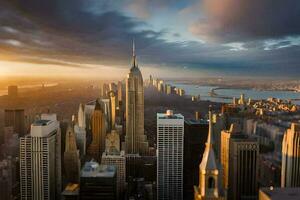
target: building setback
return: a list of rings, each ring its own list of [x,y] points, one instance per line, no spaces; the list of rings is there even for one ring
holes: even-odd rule
[[[135,47],[133,42],[133,49],[132,66],[127,76],[126,81],[126,127],[125,146],[125,150],[126,154],[137,154],[144,155],[148,153],[149,146],[146,135],[144,133],[144,91],[143,78],[138,66],[135,53]]]

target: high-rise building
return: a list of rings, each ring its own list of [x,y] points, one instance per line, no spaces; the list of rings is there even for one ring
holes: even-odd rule
[[[105,98],[100,99],[100,102],[99,102],[103,111],[105,119],[106,131],[106,132],[110,132],[111,130],[112,119],[111,104],[110,98]]]
[[[125,152],[123,151],[120,152],[112,147],[109,151],[105,151],[102,156],[101,164],[104,165],[113,165],[116,167],[117,171],[117,199],[122,199],[123,194],[125,186],[126,174],[126,163]]]
[[[186,200],[190,200],[193,199],[193,186],[199,184],[199,163],[201,162],[203,153],[204,153],[206,140],[207,140],[208,130],[208,120],[185,120],[184,127],[184,156],[183,179],[183,193]]]
[[[183,172],[184,130],[184,117],[180,114],[175,114],[169,109],[166,113],[158,113],[157,116],[157,200],[183,200]]]
[[[283,138],[282,147],[282,163],[281,182],[281,187],[300,187],[300,141],[300,124],[298,123],[291,123],[291,128],[286,131]]]
[[[19,134],[20,138],[22,136],[24,136],[25,130],[25,122],[24,109],[5,109],[4,114],[4,125],[5,127],[9,127],[9,126],[13,127],[15,132]]]
[[[259,145],[256,139],[252,138],[245,134],[233,134],[230,136],[229,147],[229,157],[228,190],[228,199],[236,200],[243,199],[253,199],[253,200],[257,199],[258,187],[258,165]]]
[[[109,97],[108,96],[108,95],[110,88],[109,90],[109,85],[105,83],[102,85],[101,96],[103,98]]]
[[[74,131],[76,138],[76,143],[77,147],[79,150],[80,156],[82,156],[86,155],[86,147],[87,139],[86,132],[85,128],[83,128],[77,125],[74,125]]]
[[[117,93],[118,101],[118,105],[120,105],[120,101],[121,103],[123,99],[122,96],[122,90],[123,92],[122,87],[122,83],[123,82],[119,81],[117,87]]]
[[[149,146],[146,135],[144,133],[144,93],[143,78],[141,73],[138,67],[135,52],[135,46],[133,42],[133,51],[132,66],[128,75],[126,79],[126,127],[125,148],[125,152],[131,154],[147,154]]]
[[[115,129],[116,117],[116,116],[117,100],[115,94],[115,92],[114,91],[110,91],[110,100],[111,106],[110,104],[111,116],[111,129]]]
[[[84,106],[85,105],[81,104],[79,106],[78,114],[78,118],[77,122],[79,127],[84,128],[86,127],[86,122],[85,115]]]
[[[73,127],[68,127],[66,134],[65,140],[66,146],[65,144],[64,161],[64,168],[66,181],[70,183],[79,183],[80,171],[80,166],[79,151],[77,148],[76,144],[76,140],[74,132]]]
[[[229,170],[229,149],[230,139],[233,133],[234,134],[240,133],[241,130],[240,129],[238,124],[234,123],[235,124],[231,124],[230,130],[223,130],[221,133],[221,152],[220,159],[223,171],[222,176],[222,181],[223,187],[225,190],[225,192],[228,188]]]
[[[119,152],[121,151],[120,146],[120,137],[116,130],[112,130],[111,133],[107,134],[105,144],[105,151],[108,152],[112,150],[113,149],[117,150]]]
[[[81,169],[80,186],[80,199],[83,200],[116,200],[117,194],[116,186],[117,178],[117,170],[115,166],[111,165],[99,165],[97,162],[93,161],[89,161],[91,162],[86,162],[82,170]]]
[[[97,160],[101,160],[102,153],[104,152],[105,148],[106,129],[105,124],[105,116],[100,104],[98,100],[97,99],[94,111],[92,115],[92,120],[91,118],[92,126],[92,142],[88,148],[88,154]]]
[[[45,199],[43,200],[59,199],[61,192],[61,133],[59,123],[56,119],[56,114],[43,114],[40,119],[31,125],[31,130],[30,135],[20,138],[20,168],[21,200],[36,200]]]
[[[194,199],[197,200],[221,200],[225,199],[223,196],[222,192],[220,189],[220,181],[221,183],[220,171],[216,158],[213,146],[213,127],[212,112],[213,111],[209,110],[209,128],[208,132],[207,141],[205,145],[205,148],[201,163],[200,162],[199,169],[199,184],[198,186],[194,186]]]

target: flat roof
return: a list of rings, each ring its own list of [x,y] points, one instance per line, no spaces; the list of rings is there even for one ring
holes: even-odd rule
[[[184,119],[183,115],[179,114],[176,114],[168,115],[165,113],[157,113],[157,117],[160,119]]]
[[[106,178],[114,177],[116,174],[116,167],[113,165],[98,165],[100,164],[94,161],[90,161],[85,163],[83,168],[81,171],[81,177],[108,177]]]
[[[37,126],[46,126],[52,121],[50,120],[39,120],[35,121],[32,125]]]
[[[268,197],[273,200],[280,200],[284,199],[293,200],[299,200],[300,194],[300,187],[292,188],[283,188],[277,187],[273,188],[269,187],[271,188],[261,188],[260,191],[261,192],[265,194]]]

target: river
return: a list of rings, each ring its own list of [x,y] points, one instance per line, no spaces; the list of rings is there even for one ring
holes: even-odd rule
[[[219,96],[234,97],[239,98],[241,94],[245,94],[245,98],[250,98],[255,100],[266,99],[270,97],[271,97],[288,100],[288,99],[300,99],[300,92],[288,91],[264,90],[246,89],[231,88],[229,89],[221,89],[223,88],[218,89],[220,87],[214,86],[202,86],[190,84],[183,84],[174,82],[170,82],[170,84],[176,87],[184,89],[187,95],[200,95],[201,100],[207,100],[215,102],[222,102],[227,103],[232,101],[230,99],[226,99],[219,97]],[[212,97],[208,94],[214,89],[217,89],[215,92],[217,96]],[[300,101],[298,100],[292,102],[300,106]]]

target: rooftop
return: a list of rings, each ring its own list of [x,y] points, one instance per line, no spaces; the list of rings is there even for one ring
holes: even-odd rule
[[[49,120],[38,120],[36,121],[31,125],[36,126],[45,126],[49,125],[51,121]]]
[[[94,161],[90,161],[85,163],[83,168],[81,171],[81,177],[104,177],[108,178],[113,177],[116,175],[116,167],[112,165],[98,165],[100,164]]]
[[[277,187],[275,188],[269,187],[271,188],[261,188],[260,190],[260,194],[261,196],[261,192],[264,196],[266,196],[273,200],[280,200],[284,199],[293,200],[298,200],[300,195],[300,187],[294,188],[281,188]]]

